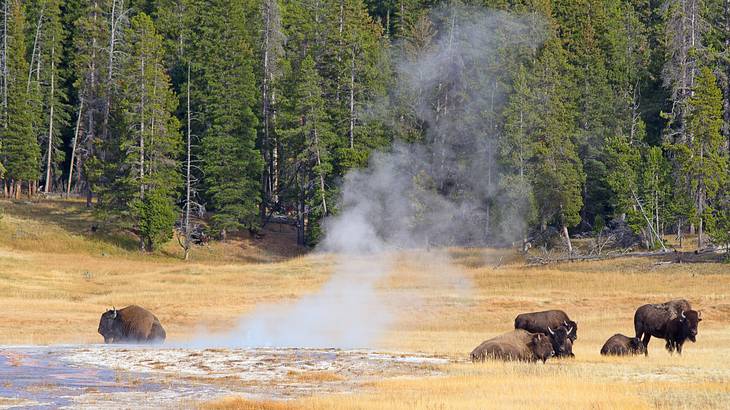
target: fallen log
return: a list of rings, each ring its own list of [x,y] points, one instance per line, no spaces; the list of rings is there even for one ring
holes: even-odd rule
[[[547,257],[531,256],[526,258],[528,266],[546,265],[547,264],[570,262],[593,261],[615,259],[625,257],[645,257],[664,256],[670,254],[669,252],[659,251],[649,251],[647,252],[631,252],[611,253],[600,255],[573,255],[553,258]]]

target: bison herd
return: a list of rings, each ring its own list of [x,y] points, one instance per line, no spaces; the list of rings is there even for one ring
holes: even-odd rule
[[[546,311],[520,314],[514,320],[514,330],[483,342],[472,351],[470,356],[473,362],[482,361],[488,358],[501,360],[532,361],[545,361],[551,357],[574,357],[572,350],[573,343],[577,340],[577,323],[561,310]],[[681,299],[659,304],[647,304],[638,308],[634,316],[635,337],[630,337],[620,334],[615,334],[607,340],[600,350],[601,355],[634,355],[641,354],[648,355],[648,345],[652,336],[666,340],[666,348],[671,354],[676,350],[678,354],[682,354],[682,347],[686,340],[696,341],[698,323],[702,320],[700,312],[693,310],[686,300]]]
[[[578,339],[577,335],[578,325],[562,310],[549,310],[547,311],[519,314],[514,320],[514,330],[483,342],[471,352],[471,361],[483,361],[487,358],[505,360],[530,361],[545,361],[551,357],[573,357],[572,344]],[[599,350],[602,355],[648,355],[648,344],[652,337],[660,338],[666,341],[666,348],[671,354],[675,351],[681,355],[685,340],[696,341],[698,323],[702,320],[701,312],[693,310],[686,300],[681,299],[659,304],[647,304],[638,308],[634,316],[635,338],[619,334],[612,335]],[[135,305],[131,305],[119,310],[112,308],[101,315],[98,331],[103,337],[105,343],[161,343],[166,339],[166,333],[158,318],[147,310]]]

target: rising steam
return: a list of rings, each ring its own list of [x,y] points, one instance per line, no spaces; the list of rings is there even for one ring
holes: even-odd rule
[[[242,318],[234,330],[224,335],[209,335],[192,344],[210,346],[247,347],[372,347],[392,322],[392,301],[382,301],[376,290],[376,284],[390,273],[395,249],[485,244],[498,233],[492,222],[499,180],[495,159],[499,133],[497,119],[506,99],[511,79],[507,75],[522,58],[533,55],[542,38],[541,20],[535,15],[518,16],[469,8],[437,9],[429,19],[417,20],[424,38],[412,38],[395,47],[395,61],[400,87],[389,96],[394,102],[382,116],[372,109],[369,113],[405,132],[426,137],[414,143],[396,143],[389,152],[373,153],[368,168],[351,172],[344,179],[339,214],[325,221],[325,237],[318,250],[332,253],[336,260],[332,277],[317,294],[306,296],[291,305],[260,306],[252,314]]]

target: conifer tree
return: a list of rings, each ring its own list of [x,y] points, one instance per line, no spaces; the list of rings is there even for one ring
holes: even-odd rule
[[[675,144],[674,148],[679,154],[680,162],[690,194],[694,198],[695,206],[695,214],[694,219],[698,224],[698,239],[697,246],[701,249],[704,245],[704,229],[703,225],[706,214],[712,212],[712,202],[727,178],[728,165],[727,152],[724,148],[725,141],[721,134],[723,122],[722,110],[723,106],[722,93],[710,68],[704,66],[699,72],[693,89],[693,93],[688,102],[690,108],[687,115],[687,133],[692,137],[684,144]]]
[[[293,153],[291,167],[298,170],[296,174],[298,195],[299,243],[303,244],[316,240],[318,233],[317,220],[329,213],[326,181],[327,177],[332,171],[330,149],[333,145],[335,136],[331,128],[330,119],[326,110],[321,86],[322,80],[317,72],[313,58],[307,55],[298,68],[294,68],[289,72],[287,83],[289,90],[283,102],[280,133]],[[305,227],[305,220],[309,220],[310,224]]]
[[[194,44],[191,57],[200,92],[198,102],[205,124],[202,134],[201,155],[204,189],[214,214],[211,221],[213,229],[225,239],[227,232],[233,232],[245,228],[254,230],[259,226],[260,181],[263,164],[260,152],[255,147],[257,119],[253,111],[257,104],[252,52],[247,41],[245,4],[240,0],[216,0],[198,4],[195,10],[199,17],[200,24],[196,27]]]
[[[8,58],[7,62],[8,82],[8,102],[7,119],[8,125],[3,134],[2,154],[8,178],[14,183],[15,197],[19,197],[22,182],[27,182],[30,195],[31,181],[35,181],[39,177],[40,161],[40,149],[33,133],[32,123],[33,119],[29,104],[30,97],[27,87],[28,61],[26,61],[25,24],[24,8],[20,0],[13,0],[10,5],[10,13],[8,27]]]
[[[152,250],[163,240],[169,239],[177,213],[174,206],[181,180],[179,157],[182,142],[179,131],[180,123],[174,115],[177,102],[164,67],[164,51],[162,37],[156,32],[151,18],[143,12],[131,19],[131,25],[126,34],[129,42],[125,47],[124,54],[118,79],[118,94],[116,98],[114,116],[118,120],[114,130],[118,137],[112,142],[118,151],[109,148],[109,153],[115,160],[114,181],[107,192],[103,192],[107,199],[103,206],[121,216],[123,222],[138,230],[141,250]]]
[[[535,147],[536,164],[533,176],[533,183],[540,221],[543,226],[554,222],[559,226],[567,243],[568,249],[572,254],[572,246],[567,229],[580,223],[580,211],[583,205],[582,188],[585,179],[580,159],[575,148],[575,112],[569,97],[570,84],[564,52],[558,40],[554,38],[547,41],[534,67],[533,86],[535,98],[534,103],[541,121],[535,128],[533,135],[537,140]]]

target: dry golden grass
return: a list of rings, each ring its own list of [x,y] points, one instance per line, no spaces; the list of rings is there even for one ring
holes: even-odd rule
[[[384,301],[397,312],[396,323],[377,346],[389,350],[419,351],[452,357],[454,363],[444,367],[444,377],[373,381],[354,394],[315,396],[288,402],[255,402],[235,397],[203,406],[212,409],[352,409],[453,409],[574,407],[603,409],[624,408],[730,408],[730,266],[721,264],[657,264],[651,259],[623,259],[526,268],[508,250],[454,249],[443,252],[412,252],[395,255],[394,273],[378,285]],[[196,250],[193,262],[185,263],[173,257],[174,246],[153,255],[140,255],[124,241],[83,232],[80,227],[89,223],[89,217],[78,204],[41,203],[30,206],[5,203],[6,211],[0,227],[0,344],[72,342],[101,342],[96,330],[100,313],[111,305],[139,304],[154,310],[167,329],[170,340],[183,340],[193,335],[200,323],[219,330],[233,325],[239,316],[262,302],[291,301],[320,287],[332,272],[332,256],[319,255],[287,258],[268,254],[269,263],[250,263],[266,253],[243,248],[243,243],[210,246],[210,250]],[[565,309],[579,324],[574,360],[552,360],[545,364],[495,363],[466,364],[467,353],[485,339],[510,330],[517,313],[551,308]],[[614,333],[633,334],[632,316],[636,308],[644,303],[659,302],[682,296],[704,313],[697,343],[686,345],[683,357],[668,355],[661,340],[651,340],[649,357],[605,358],[598,353],[603,342]],[[79,214],[77,223],[53,222],[51,217],[39,217],[39,212],[64,218]],[[313,373],[308,381],[328,381]]]

